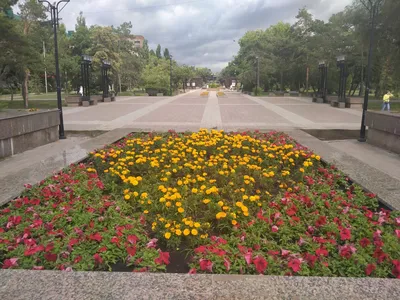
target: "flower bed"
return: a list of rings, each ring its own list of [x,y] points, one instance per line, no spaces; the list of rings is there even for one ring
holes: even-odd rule
[[[217,93],[217,97],[223,97],[227,95],[223,92],[221,91],[220,91],[218,92]]]
[[[172,257],[179,258],[190,273],[300,275],[306,276],[400,277],[400,213],[378,209],[378,201],[375,195],[365,193],[359,186],[351,184],[335,167],[325,167],[317,156],[284,134],[272,132],[267,134],[256,133],[238,134],[202,130],[196,133],[134,134],[113,145],[92,153],[87,165],[74,166],[34,187],[29,187],[25,193],[0,211],[0,260],[5,268],[89,270],[112,270],[116,264],[125,264],[135,271],[164,271]]]
[[[200,96],[204,97],[208,97],[209,96],[209,92],[207,91],[203,91],[205,92],[201,92]]]

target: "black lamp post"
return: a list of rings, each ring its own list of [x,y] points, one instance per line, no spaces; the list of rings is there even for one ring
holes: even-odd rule
[[[346,72],[345,55],[341,55],[337,57],[337,66],[340,70],[339,87],[338,98],[338,102],[345,102],[346,100],[346,83],[347,79]]]
[[[257,71],[256,78],[257,76],[256,80],[257,82],[256,81],[256,86],[255,95],[258,96],[258,89],[260,84],[259,79],[259,58],[257,55],[256,59],[257,61]]]
[[[327,90],[327,79],[328,69],[327,65],[325,61],[321,61],[319,62],[320,80],[319,93],[319,97],[323,99],[324,102],[326,102]]]
[[[365,126],[366,111],[368,110],[368,106],[370,87],[370,82],[372,75],[372,59],[374,42],[375,24],[376,17],[379,11],[380,6],[384,0],[369,0],[367,1],[361,0],[362,3],[370,13],[370,39],[368,60],[368,64],[366,81],[365,92],[363,107],[360,134],[359,142],[366,142],[366,124]]]
[[[103,100],[104,102],[106,98],[109,98],[109,81],[108,72],[111,67],[111,62],[110,62],[107,60],[103,60],[102,63],[101,72],[102,78],[103,96]]]
[[[92,57],[88,55],[82,55],[81,68],[81,74],[82,84],[83,88],[82,101],[90,101],[90,68],[92,61]]]
[[[56,2],[52,5],[49,1],[43,0],[38,0],[39,3],[47,3],[49,6],[51,14],[52,24],[54,32],[55,59],[56,76],[57,94],[57,100],[60,119],[59,132],[59,139],[66,139],[64,127],[62,104],[61,88],[60,71],[59,65],[58,48],[57,27],[59,19],[58,18],[59,10],[59,5],[64,2],[66,4],[70,2],[70,0],[63,0]]]
[[[170,62],[170,96],[172,96],[172,60],[173,56],[171,55],[169,56]]]

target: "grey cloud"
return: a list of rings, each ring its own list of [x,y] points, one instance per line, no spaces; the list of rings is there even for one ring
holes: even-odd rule
[[[158,44],[169,49],[179,63],[201,66],[207,66],[217,71],[224,67],[232,58],[239,48],[237,42],[246,31],[267,27],[281,20],[286,21],[293,20],[299,9],[306,6],[317,18],[326,19],[332,14],[342,9],[353,0],[279,0],[208,0],[192,2],[188,0],[113,0],[72,0],[62,13],[62,17],[69,30],[73,30],[76,18],[80,11],[84,12],[88,25],[96,24],[117,26],[125,21],[132,21],[134,33],[143,35],[148,39],[152,49]],[[164,6],[172,3],[177,5]]]

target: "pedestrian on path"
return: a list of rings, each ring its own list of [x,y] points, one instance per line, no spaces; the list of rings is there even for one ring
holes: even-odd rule
[[[384,110],[387,109],[389,113],[390,111],[390,100],[393,96],[389,90],[383,97],[383,102],[382,111],[386,111]]]

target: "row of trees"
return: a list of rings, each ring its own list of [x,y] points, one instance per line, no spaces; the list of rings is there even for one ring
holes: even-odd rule
[[[242,83],[244,89],[250,91],[256,86],[256,62],[258,56],[260,65],[260,87],[266,90],[285,90],[316,91],[318,87],[319,76],[318,69],[318,63],[323,60],[327,62],[329,68],[328,83],[328,91],[335,94],[338,90],[339,74],[336,64],[336,57],[342,54],[346,56],[346,61],[348,78],[347,85],[349,95],[362,94],[365,83],[367,59],[369,42],[370,14],[360,0],[355,0],[352,5],[346,7],[343,11],[333,15],[328,22],[316,19],[305,9],[300,10],[293,25],[281,22],[264,30],[249,31],[239,41],[240,49],[237,55],[221,73],[221,78],[238,77]],[[400,91],[400,22],[398,16],[400,12],[400,2],[396,0],[386,0],[381,7],[377,18],[376,33],[376,42],[374,48],[372,86],[378,98],[386,90]]]
[[[63,91],[68,92],[72,90],[78,90],[81,84],[80,73],[80,67],[81,55],[85,54],[93,56],[91,85],[94,93],[100,89],[100,71],[102,60],[108,60],[112,62],[110,76],[116,92],[144,88],[155,89],[160,92],[168,93],[170,84],[170,53],[166,47],[163,52],[160,44],[155,51],[149,48],[148,41],[144,41],[143,47],[135,47],[133,40],[132,26],[131,22],[126,22],[117,27],[111,26],[87,26],[85,18],[81,13],[77,19],[74,32],[68,32],[63,24],[59,25],[58,31],[59,45],[59,58]],[[45,6],[34,0],[19,1],[15,0],[0,0],[0,48],[2,49],[0,57],[0,91],[9,92],[21,91],[27,107],[30,92],[40,93],[44,91],[45,73],[47,73],[49,91],[55,91],[55,71],[54,44],[51,23],[47,18]],[[176,61],[172,60],[173,75],[172,80],[173,88],[186,87],[186,82],[192,78],[199,76],[205,79],[212,75],[210,70],[205,68],[197,68],[184,65],[180,66]],[[20,13],[15,16],[12,11],[12,6],[19,4]]]

